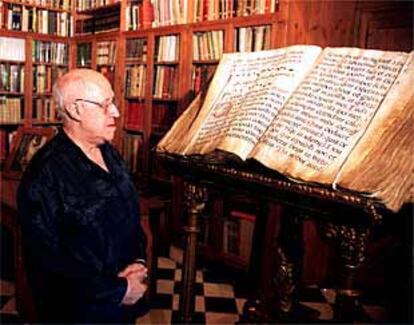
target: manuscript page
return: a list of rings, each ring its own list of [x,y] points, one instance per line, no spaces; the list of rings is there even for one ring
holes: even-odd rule
[[[293,46],[288,48],[250,53],[236,53],[227,55],[226,60],[221,62],[220,66],[225,64],[227,68],[221,74],[217,73],[209,90],[207,98],[211,92],[217,95],[205,101],[200,118],[202,122],[195,125],[198,129],[190,144],[185,150],[185,154],[208,153],[218,148],[231,152],[245,159],[260,137],[297,86],[315,62],[321,50],[318,46]]]
[[[201,92],[196,97],[190,104],[168,132],[157,145],[157,152],[166,152],[170,153],[181,154],[185,148],[189,141],[189,130],[193,123],[192,123],[197,117],[201,107],[202,103]]]
[[[376,112],[401,71],[407,59],[408,53],[388,52],[350,48],[326,48],[320,57],[317,64],[308,75],[275,119],[250,156],[258,160],[268,167],[288,176],[306,181],[322,183],[333,183],[338,172],[357,142],[362,137]]]
[[[349,156],[341,171],[338,173],[336,182],[339,186],[358,191],[369,193],[376,198],[380,198],[389,209],[398,211],[402,204],[413,200],[411,195],[414,182],[414,145],[413,141],[414,125],[414,52],[411,52],[402,71],[385,98],[363,136]],[[391,61],[386,65],[391,69],[396,69],[400,67]]]

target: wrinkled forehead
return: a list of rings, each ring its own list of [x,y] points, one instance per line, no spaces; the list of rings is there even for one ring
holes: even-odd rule
[[[68,74],[67,79],[62,83],[66,84],[64,87],[64,96],[67,101],[72,101],[78,99],[87,99],[91,100],[100,101],[113,98],[114,94],[111,86],[108,80],[102,75],[94,71],[89,72],[84,72],[72,75]]]
[[[96,74],[92,74],[91,76],[86,76],[81,80],[81,84],[76,87],[75,93],[82,98],[97,99],[101,99],[112,98],[114,94],[111,86],[108,80],[104,76]]]

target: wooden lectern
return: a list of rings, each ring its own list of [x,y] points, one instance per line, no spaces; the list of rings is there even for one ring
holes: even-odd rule
[[[244,309],[245,322],[273,322],[277,320],[289,320],[295,306],[293,295],[300,273],[300,267],[303,250],[302,223],[305,218],[312,218],[318,225],[318,229],[323,237],[332,241],[341,264],[340,288],[337,292],[335,316],[341,321],[350,321],[353,315],[349,311],[356,306],[356,292],[352,290],[353,280],[355,275],[365,258],[366,249],[370,233],[373,227],[381,223],[384,213],[389,213],[380,203],[357,193],[346,191],[338,191],[318,185],[294,182],[281,175],[262,166],[254,161],[243,162],[220,152],[211,155],[186,157],[162,153],[158,155],[164,166],[174,175],[183,179],[185,188],[185,198],[188,220],[184,230],[186,238],[183,266],[183,288],[180,299],[180,313],[182,322],[191,322],[194,308],[194,295],[195,267],[198,225],[198,219],[207,201],[209,189],[225,188],[237,192],[241,191],[253,196],[259,196],[265,200],[281,203],[286,207],[283,217],[279,235],[272,250],[277,261],[272,280],[274,293],[273,297],[263,297],[256,303],[248,302]],[[266,292],[265,288],[258,288],[258,292]]]

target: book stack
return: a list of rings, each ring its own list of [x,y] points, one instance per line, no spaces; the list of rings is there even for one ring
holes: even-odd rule
[[[248,52],[265,50],[270,49],[270,26],[269,25],[265,26],[247,27],[236,28],[235,47],[237,52]]]
[[[193,34],[193,60],[216,60],[218,61],[221,57],[223,53],[223,40],[224,34],[222,30],[217,30],[219,31],[200,32]]]
[[[127,97],[138,97],[142,98],[145,97],[146,74],[146,65],[141,65],[135,66],[127,66],[126,71],[126,88],[125,92]]]
[[[0,91],[5,91],[13,93],[23,93],[24,89],[24,65],[22,64],[4,63],[0,63]]]

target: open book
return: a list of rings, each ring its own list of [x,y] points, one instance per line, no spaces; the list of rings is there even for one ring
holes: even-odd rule
[[[404,202],[412,201],[413,195],[414,145],[414,52],[409,53],[359,49],[355,48],[320,48],[316,46],[293,46],[281,49],[250,53],[236,53],[224,55],[202,103],[200,97],[191,104],[157,146],[158,151],[185,155],[206,154],[218,149],[233,153],[243,159],[254,158],[266,166],[294,179],[323,184],[331,184],[335,189],[344,188],[377,198],[389,209],[397,211]]]

